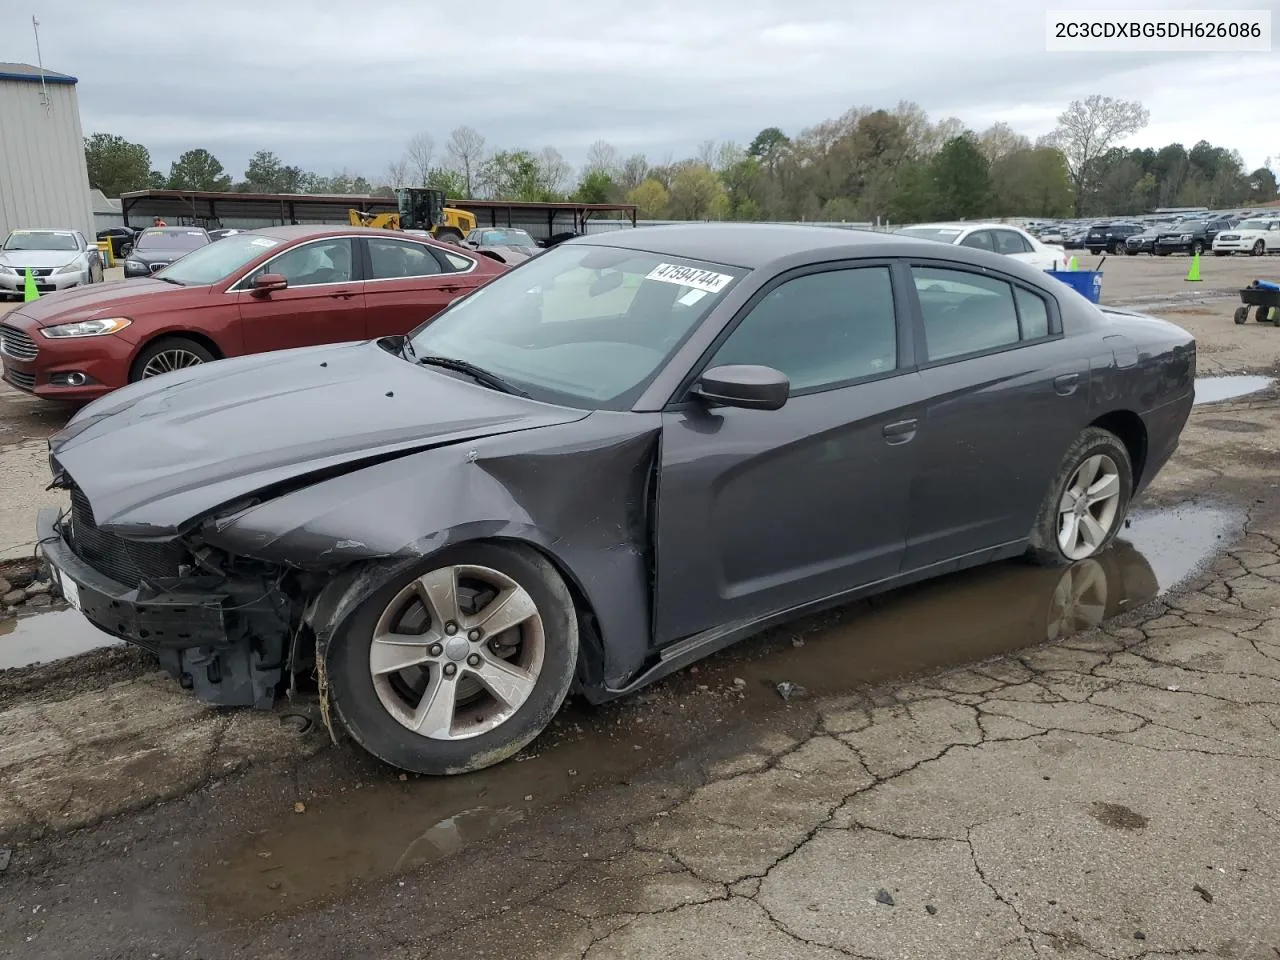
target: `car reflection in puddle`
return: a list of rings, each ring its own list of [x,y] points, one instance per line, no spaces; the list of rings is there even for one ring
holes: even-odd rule
[[[401,780],[389,769],[382,780],[310,803],[305,816],[285,815],[265,830],[238,841],[211,841],[208,866],[195,872],[192,905],[208,916],[248,919],[287,912],[443,859],[518,822],[584,788],[623,781],[639,771],[694,751],[738,724],[765,722],[796,706],[777,695],[777,682],[799,683],[816,695],[844,694],[875,683],[951,667],[1070,637],[1144,604],[1198,572],[1243,530],[1244,512],[1224,507],[1191,504],[1172,509],[1135,513],[1122,538],[1099,558],[1053,570],[1015,562],[988,566],[902,590],[786,626],[699,663],[697,675],[686,672],[664,682],[679,709],[658,711],[643,694],[592,711],[571,703],[538,745],[511,761],[468,776]]]

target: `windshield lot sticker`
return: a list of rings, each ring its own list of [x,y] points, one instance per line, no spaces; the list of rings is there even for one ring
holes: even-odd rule
[[[680,265],[665,263],[660,263],[644,278],[689,287],[711,293],[717,293],[732,280],[731,276]]]
[[[706,291],[698,289],[693,289],[681,296],[677,302],[683,305],[690,306],[695,304],[704,297],[708,295]]]
[[[278,241],[270,238],[262,237],[251,239],[250,243],[255,246],[266,247],[272,247],[278,244]]]

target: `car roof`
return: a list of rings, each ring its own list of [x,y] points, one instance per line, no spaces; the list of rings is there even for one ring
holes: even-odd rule
[[[196,231],[207,232],[206,228],[195,226],[167,226],[161,227],[152,226],[143,228],[144,232],[179,233],[188,233]]]
[[[846,252],[851,256],[897,255],[933,248],[935,242],[870,230],[793,224],[751,223],[703,223],[653,226],[619,230],[570,239],[564,245],[592,245],[619,248],[753,269],[787,258],[811,254],[814,260],[823,259],[820,255],[834,251]]]
[[[897,229],[955,229],[959,230],[978,229],[1013,229],[1018,230],[1023,229],[1014,225],[995,222],[977,221],[961,221],[959,222],[939,222],[911,224]]]
[[[17,234],[40,233],[49,233],[65,235],[73,235],[76,231],[66,228],[30,227],[32,228],[16,228],[10,231],[10,235]]]

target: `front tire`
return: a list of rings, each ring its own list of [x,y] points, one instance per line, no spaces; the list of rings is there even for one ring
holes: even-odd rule
[[[336,713],[347,732],[365,751],[398,768],[427,775],[450,775],[478,770],[502,762],[536,738],[549,724],[567,696],[578,661],[577,612],[566,584],[551,564],[531,549],[475,542],[451,548],[433,557],[416,575],[391,581],[368,598],[337,632],[326,654],[328,685]]]
[[[196,365],[213,361],[217,358],[203,345],[185,337],[163,337],[148,346],[140,353],[130,369],[129,381],[132,382]]]
[[[1114,434],[1095,426],[1084,431],[1070,447],[1040,509],[1030,536],[1029,557],[1042,566],[1062,566],[1095,556],[1107,548],[1123,526],[1133,492],[1133,467],[1127,448]]]
[[[1266,242],[1260,239],[1255,242],[1252,248],[1251,252],[1253,256],[1258,257],[1264,256],[1266,252]]]

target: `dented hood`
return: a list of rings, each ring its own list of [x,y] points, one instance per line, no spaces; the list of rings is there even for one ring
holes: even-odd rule
[[[166,536],[222,505],[272,487],[435,446],[582,419],[588,413],[501,393],[447,372],[410,363],[370,342],[281,351],[207,364],[131,385],[87,406],[49,443],[53,467],[66,472],[88,499],[98,524],[135,536]]]

